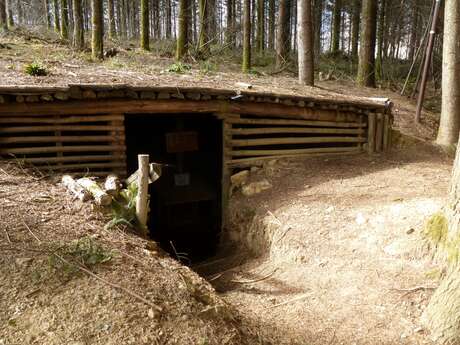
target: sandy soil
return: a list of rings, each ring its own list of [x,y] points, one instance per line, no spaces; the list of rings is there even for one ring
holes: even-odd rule
[[[227,271],[207,269],[206,274],[224,298],[255,319],[262,320],[270,327],[279,327],[281,333],[286,334],[286,344],[423,344],[428,342],[426,331],[419,326],[419,317],[436,284],[429,276],[435,268],[422,250],[420,233],[427,218],[442,206],[446,198],[452,162],[427,144],[415,150],[409,149],[387,155],[368,157],[364,156],[323,159],[306,159],[302,161],[280,161],[251,175],[253,180],[268,179],[274,187],[270,190],[249,198],[235,193],[232,207],[233,219],[241,220],[248,214],[252,215],[253,230],[259,234],[243,235],[249,247],[258,251],[269,251],[262,258],[231,268],[238,259],[233,258]]]

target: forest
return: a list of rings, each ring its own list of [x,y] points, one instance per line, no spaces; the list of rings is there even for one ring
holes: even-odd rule
[[[460,130],[460,2],[456,0],[0,0],[0,344],[53,344],[315,344],[460,344],[460,154],[457,150]]]

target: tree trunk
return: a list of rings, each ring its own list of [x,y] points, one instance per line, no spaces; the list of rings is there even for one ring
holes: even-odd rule
[[[381,81],[384,77],[383,68],[383,56],[384,44],[385,32],[386,10],[386,0],[381,0],[379,14],[379,20],[377,38],[377,51],[376,70],[376,74]]]
[[[20,25],[24,24],[24,18],[23,5],[21,0],[17,0],[16,4],[17,6],[18,24]],[[46,27],[50,28],[51,27],[51,23],[49,15],[49,11],[47,12],[46,13],[46,23],[48,26]],[[48,5],[47,3],[44,5]],[[44,8],[48,8],[50,7],[46,7]]]
[[[322,30],[323,12],[324,0],[314,0],[315,8],[314,13],[315,11],[314,26],[314,44],[315,46],[314,55],[318,60],[319,58],[321,53],[322,39]]]
[[[257,0],[257,49],[258,53],[263,53],[263,51],[265,47],[265,3],[264,5],[265,0]]]
[[[333,9],[332,30],[331,41],[331,51],[333,54],[337,54],[339,52],[340,48],[340,43],[341,23],[342,5],[341,0],[335,0],[334,6]]]
[[[60,27],[59,10],[58,0],[54,0],[53,3],[54,25],[54,29],[56,33],[60,33]]]
[[[61,0],[60,5],[61,25],[60,30],[61,38],[64,39],[68,39],[68,4],[67,0]]]
[[[6,8],[6,4],[5,0],[0,0],[0,27],[2,30],[3,31],[8,31],[7,15]]]
[[[275,4],[275,0],[269,0],[269,12],[268,17],[269,15],[268,30],[268,47],[270,50],[274,50],[275,46],[275,36],[276,32],[275,27],[275,15],[276,11]]]
[[[178,33],[176,51],[176,60],[182,60],[187,51],[188,40],[189,14],[188,6],[190,1],[186,0],[179,0],[178,29]]]
[[[376,32],[377,6],[377,0],[363,0],[362,13],[362,29],[361,44],[359,56],[359,60],[357,81],[360,86],[375,87],[375,54]]]
[[[107,4],[108,16],[108,24],[109,30],[108,35],[109,39],[113,39],[112,40],[116,38],[116,28],[115,23],[116,25],[115,18],[115,11],[114,0],[108,0]]]
[[[208,55],[210,50],[209,49],[209,22],[208,18],[209,16],[208,5],[207,0],[199,0],[199,20],[200,24],[199,29],[199,50],[200,54],[204,57]]]
[[[149,0],[141,0],[140,9],[140,43],[141,49],[146,50],[146,51],[150,50],[149,42],[150,40],[150,34],[149,29],[150,31],[149,12]]]
[[[92,50],[92,58],[95,60],[101,60],[103,57],[103,0],[91,0],[92,10],[92,40],[91,44]]]
[[[243,50],[242,69],[243,73],[248,73],[251,68],[251,13],[251,9],[250,0],[243,0]]]
[[[12,2],[12,0],[6,0],[7,14],[7,22],[9,27],[12,28],[14,27],[14,20],[12,8],[13,7]]]
[[[353,3],[352,21],[352,25],[351,46],[352,46],[351,53],[352,59],[357,60],[358,58],[359,35],[360,25],[361,2],[361,0],[354,0]]]
[[[73,35],[73,45],[75,49],[79,50],[83,50],[84,48],[84,35],[83,20],[82,7],[81,0],[73,0],[73,11],[74,25],[73,30],[74,28]]]
[[[460,47],[459,43],[460,31],[460,2],[457,0],[447,0],[445,4],[444,35],[443,53],[442,84],[442,108],[439,128],[436,143],[442,146],[449,147],[456,143],[458,139],[460,128],[460,85],[457,78],[460,74]]]
[[[276,49],[276,66],[279,70],[288,60],[288,56],[290,48],[290,42],[289,38],[290,34],[291,4],[290,0],[280,0],[279,9],[279,18],[277,36]]]
[[[410,43],[408,57],[409,61],[413,61],[415,55],[415,51],[417,48],[418,25],[418,18],[417,1],[414,0],[412,4],[413,8],[412,15],[412,21],[411,30]]]
[[[166,9],[165,7],[166,15],[166,28],[165,26],[166,32],[166,37],[167,39],[171,39],[172,33],[172,29],[171,20],[172,22],[171,0],[166,0]]]
[[[297,0],[298,34],[298,53],[299,75],[299,84],[314,86],[314,58],[313,51],[314,47],[313,38],[312,17],[311,6],[311,0]]]
[[[225,44],[229,47],[233,47],[233,43],[234,41],[233,39],[235,27],[234,29],[233,24],[233,18],[235,14],[233,12],[233,1],[235,0],[227,0],[226,12],[227,14],[226,22],[225,39]]]

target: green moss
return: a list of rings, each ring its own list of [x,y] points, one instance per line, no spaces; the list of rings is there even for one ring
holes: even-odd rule
[[[448,228],[448,222],[446,217],[441,213],[436,213],[429,219],[423,232],[424,236],[436,245],[445,245],[447,240]]]

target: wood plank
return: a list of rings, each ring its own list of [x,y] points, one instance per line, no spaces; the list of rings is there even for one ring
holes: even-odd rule
[[[320,153],[348,152],[360,151],[360,147],[354,146],[352,147],[344,147],[322,148],[295,149],[275,150],[237,150],[239,151],[231,150],[231,157],[256,156],[262,156],[285,155],[297,154]]]
[[[366,125],[355,122],[346,122],[324,121],[314,121],[302,120],[280,119],[251,119],[243,118],[239,119],[235,118],[229,118],[227,121],[232,124],[258,125],[277,125],[304,126],[327,127],[333,127],[354,128],[358,128]]]
[[[117,156],[106,154],[108,155],[82,155],[74,156],[52,157],[29,157],[8,159],[9,161],[13,161],[18,160],[22,162],[34,164],[47,164],[61,162],[83,162],[106,161],[111,161],[117,159],[120,161],[125,161],[125,155],[121,154]]]
[[[383,149],[384,151],[388,151],[390,147],[390,142],[389,140],[391,128],[390,121],[390,116],[387,114],[385,114],[384,117],[384,124],[383,143]]]
[[[368,115],[368,153],[371,154],[375,152],[375,142],[376,122],[376,114],[372,113]]]
[[[230,167],[245,167],[257,164],[258,163],[263,163],[264,161],[271,160],[287,158],[298,158],[313,157],[334,156],[351,155],[363,153],[359,149],[354,151],[342,152],[318,153],[310,153],[298,154],[276,155],[260,157],[243,158],[235,159],[227,161],[227,165]]]
[[[300,138],[297,137],[293,138],[273,138],[251,139],[238,139],[230,141],[233,147],[261,146],[273,145],[286,144],[299,144],[322,143],[354,143],[363,142],[367,141],[363,138],[353,137],[310,137]]]
[[[92,146],[53,146],[41,147],[19,148],[0,148],[0,154],[29,154],[48,153],[71,152],[102,152],[125,151],[127,147],[123,146],[101,145],[96,145]]]
[[[17,137],[0,137],[0,144],[5,144],[28,143],[54,143],[58,142],[62,143],[66,142],[71,143],[71,142],[75,143],[82,142],[80,143],[89,142],[110,142],[114,140],[114,136],[102,136],[98,135],[94,136],[53,136],[39,136]]]
[[[93,122],[103,122],[119,120],[123,120],[123,116],[117,115],[119,116],[107,115],[92,116],[73,116],[61,118],[41,117],[26,116],[18,117],[0,117],[0,124],[22,123],[29,124],[35,123],[40,124],[65,124],[70,123]]]
[[[376,135],[376,151],[378,152],[382,152],[383,146],[383,135],[384,127],[382,114],[377,114],[377,118]]]
[[[269,128],[234,128],[230,131],[232,135],[247,135],[270,134],[292,134],[296,133],[303,134],[316,134],[314,133],[323,134],[361,134],[366,133],[364,129],[333,128],[311,128],[289,127],[273,127]]]
[[[49,170],[61,170],[80,169],[84,170],[86,169],[107,168],[124,168],[126,167],[126,163],[120,162],[116,163],[112,162],[108,162],[106,163],[87,163],[73,164],[51,165],[42,166],[39,168],[45,168]]]
[[[26,133],[43,132],[66,131],[115,131],[124,132],[124,126],[118,126],[96,125],[69,125],[63,126],[60,125],[56,126],[28,126],[6,127],[0,127],[0,134],[9,133]]]

